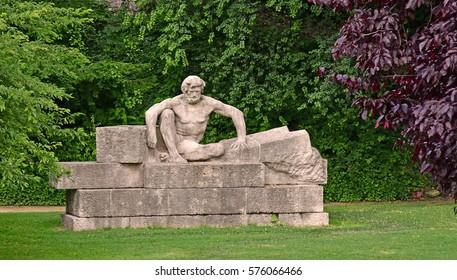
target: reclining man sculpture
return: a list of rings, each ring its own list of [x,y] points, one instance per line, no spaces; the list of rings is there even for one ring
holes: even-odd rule
[[[224,146],[220,143],[216,143],[204,145],[199,143],[203,138],[211,112],[215,112],[224,116],[231,117],[236,129],[238,139],[231,147],[236,149],[246,147],[246,128],[242,112],[236,108],[208,96],[202,95],[205,86],[205,82],[197,76],[188,76],[182,83],[181,88],[182,94],[165,100],[152,106],[146,111],[147,143],[150,148],[155,148],[157,143],[156,125],[159,114],[160,116],[160,122],[159,129],[169,153],[168,162],[181,163],[185,163],[189,161],[195,161],[206,160],[223,155],[225,153]]]

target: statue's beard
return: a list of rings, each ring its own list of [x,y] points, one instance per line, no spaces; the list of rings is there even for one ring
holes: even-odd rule
[[[200,102],[202,98],[200,95],[199,97],[195,97],[189,98],[191,97],[186,97],[187,103],[190,104],[196,104]]]

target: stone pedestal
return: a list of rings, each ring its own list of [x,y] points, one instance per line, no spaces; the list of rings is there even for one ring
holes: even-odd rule
[[[67,198],[66,213],[62,215],[62,225],[72,230],[84,230],[119,227],[190,227],[206,225],[217,227],[240,226],[251,224],[268,225],[281,224],[293,226],[324,226],[329,224],[328,214],[323,211],[323,189],[327,176],[327,163],[311,145],[308,134],[304,130],[291,132],[284,127],[248,136],[248,146],[243,150],[233,150],[229,148],[234,139],[221,141],[226,148],[226,153],[219,158],[206,162],[197,162],[182,164],[161,162],[161,155],[167,151],[160,138],[156,150],[149,149],[146,144],[145,126],[97,127],[97,162],[83,162],[61,163],[72,171],[72,175],[63,177],[54,186],[59,189],[67,189]]]

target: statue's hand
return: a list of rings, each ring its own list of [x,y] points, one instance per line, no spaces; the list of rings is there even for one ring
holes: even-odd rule
[[[148,135],[147,139],[147,143],[148,147],[152,148],[153,150],[156,146],[157,142],[157,137],[154,135],[150,135],[152,134]]]
[[[238,140],[234,142],[231,146],[232,149],[243,149],[247,147],[247,144],[245,139],[241,139],[239,138]]]

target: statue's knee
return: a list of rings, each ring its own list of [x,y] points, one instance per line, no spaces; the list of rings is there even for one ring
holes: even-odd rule
[[[220,156],[224,154],[225,153],[225,149],[223,144],[221,143],[216,143],[214,149],[215,156]]]
[[[167,119],[174,119],[175,115],[173,111],[174,110],[168,109],[164,109],[166,110],[163,110],[161,114],[161,118],[162,120]]]
[[[163,110],[160,116],[160,124],[159,126],[161,131],[165,129],[165,130],[170,128],[173,127],[175,120],[175,116],[174,112],[170,109],[167,109]]]

